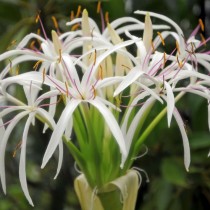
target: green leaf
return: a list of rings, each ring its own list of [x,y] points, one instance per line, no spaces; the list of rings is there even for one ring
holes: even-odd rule
[[[209,133],[205,132],[196,132],[198,133],[193,133],[193,134],[190,138],[190,144],[191,148],[197,150],[195,149],[199,149],[210,148],[210,137]]]
[[[173,184],[178,185],[183,187],[187,187],[187,181],[186,179],[187,173],[184,168],[182,160],[177,159],[173,158],[166,158],[168,159],[164,159],[162,164],[161,167],[161,171],[163,176],[165,180]]]

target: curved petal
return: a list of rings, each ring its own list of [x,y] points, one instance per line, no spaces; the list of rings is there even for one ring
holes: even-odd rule
[[[0,134],[1,138],[3,137],[5,133],[5,129],[4,124],[1,118],[0,119]],[[2,139],[0,139],[0,143],[1,141]]]
[[[25,125],[22,138],[21,149],[20,159],[19,170],[19,177],[21,186],[23,190],[25,196],[30,204],[30,205],[34,206],[34,205],[30,196],[29,193],[27,185],[26,172],[25,161],[26,163],[26,146],[28,133],[31,122],[32,122],[35,115],[35,113],[33,112],[31,113],[30,113]]]
[[[126,135],[126,142],[128,150],[129,150],[131,144],[137,127],[141,119],[144,115],[144,114],[150,106],[155,101],[154,98],[149,98],[143,105],[135,115],[135,116],[132,121],[129,127],[128,131]]]
[[[16,115],[6,129],[4,133],[4,135],[0,142],[0,175],[2,187],[5,194],[6,194],[6,185],[5,168],[5,151],[7,142],[10,135],[12,131],[19,121],[29,113],[29,111],[24,111]]]
[[[59,154],[58,161],[58,165],[55,177],[53,178],[56,179],[61,169],[62,164],[63,160],[63,143],[61,140],[59,143]]]
[[[167,113],[168,123],[168,127],[170,127],[170,125],[174,109],[175,105],[175,100],[173,92],[171,87],[165,80],[164,84],[166,89],[167,99],[166,98],[167,106]]]
[[[127,131],[127,126],[130,115],[135,106],[138,102],[139,101],[143,99],[149,95],[148,92],[143,92],[141,93],[134,98],[130,106],[127,107],[129,108],[127,108],[125,116],[122,124],[121,129],[124,135],[126,135]]]
[[[114,97],[118,95],[121,92],[135,81],[142,75],[145,73],[139,69],[141,67],[134,67],[125,77],[124,79],[116,89],[114,93]]]
[[[69,121],[70,117],[71,118],[74,111],[81,101],[72,99],[72,100],[68,102],[65,108],[62,113],[60,118],[54,130],[49,143],[45,152],[42,163],[41,168],[44,168],[47,163],[51,157],[58,145],[61,140],[62,136],[67,125],[66,125]]]
[[[178,125],[181,132],[183,142],[184,152],[184,162],[186,170],[189,171],[190,161],[191,157],[190,159],[190,150],[188,138],[186,133],[184,123],[177,109],[175,109],[173,113],[174,116],[176,120]]]
[[[41,42],[45,42],[46,40],[40,36],[34,33],[29,33],[31,34],[26,35],[18,45],[17,48],[20,48],[18,49],[25,47],[31,39],[35,39],[41,41]]]

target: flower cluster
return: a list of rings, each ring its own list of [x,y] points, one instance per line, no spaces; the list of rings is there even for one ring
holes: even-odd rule
[[[63,143],[66,144],[80,169],[85,175],[91,187],[100,187],[125,173],[131,166],[140,149],[143,142],[154,126],[162,117],[158,116],[147,129],[142,130],[145,120],[157,100],[167,108],[162,112],[167,114],[168,126],[170,126],[172,118],[176,120],[182,136],[184,151],[184,163],[187,171],[190,164],[190,150],[183,120],[175,106],[176,102],[187,92],[193,93],[207,99],[210,113],[210,93],[209,89],[210,81],[209,73],[210,69],[210,51],[205,52],[200,49],[209,41],[202,36],[200,41],[196,36],[205,29],[201,19],[189,38],[185,37],[180,27],[169,18],[152,12],[136,11],[136,14],[145,16],[144,23],[133,17],[126,17],[120,18],[110,23],[107,18],[102,18],[102,29],[101,31],[95,21],[88,16],[88,12],[84,10],[81,18],[77,17],[67,24],[71,30],[61,34],[59,30],[51,32],[51,39],[47,36],[40,18],[36,17],[42,28],[43,36],[32,33],[26,36],[15,48],[0,55],[0,61],[10,61],[0,73],[0,170],[0,176],[3,189],[6,194],[5,161],[6,144],[13,130],[23,118],[27,116],[19,148],[21,148],[20,157],[19,174],[21,186],[26,197],[31,205],[33,205],[28,189],[25,169],[26,165],[26,147],[30,125],[35,125],[35,120],[40,120],[44,124],[43,133],[47,129],[52,129],[52,134],[45,152],[41,167],[44,167],[57,149],[59,150],[59,157],[56,178],[61,168],[63,155]],[[160,19],[165,25],[153,25],[150,17]],[[166,48],[167,40],[173,43],[171,51]],[[29,72],[18,67],[26,62]],[[16,97],[17,89],[22,91],[24,97]],[[72,139],[72,132],[76,135],[76,139]],[[31,61],[36,64],[31,66]],[[210,126],[210,115],[208,121]]]

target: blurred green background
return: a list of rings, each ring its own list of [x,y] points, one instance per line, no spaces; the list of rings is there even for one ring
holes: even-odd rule
[[[176,105],[185,121],[187,128],[190,141],[192,160],[189,172],[186,173],[183,162],[183,151],[181,135],[175,122],[173,121],[170,129],[167,128],[166,118],[161,122],[147,140],[145,146],[148,147],[148,154],[136,160],[135,166],[145,170],[149,176],[150,182],[146,183],[146,178],[144,173],[142,173],[143,181],[139,193],[136,210],[205,210],[210,209],[210,161],[207,157],[210,147],[210,135],[208,130],[207,115],[207,102],[199,98],[189,94]],[[51,132],[44,134],[38,131],[42,131],[42,125],[37,122],[36,128],[31,127],[29,138],[30,139],[27,150],[27,175],[29,188],[35,207],[30,207],[23,194],[19,183],[18,172],[19,159],[18,154],[14,159],[12,156],[14,150],[21,137],[21,123],[15,131],[7,147],[6,162],[7,190],[7,195],[5,196],[0,187],[0,210],[27,210],[31,209],[42,210],[75,210],[80,209],[73,187],[73,180],[78,174],[74,167],[74,161],[67,151],[65,151],[63,164],[61,172],[56,181],[53,178],[56,171],[56,158],[52,159],[44,170],[40,170],[42,158]],[[91,0],[51,0],[47,1],[41,0],[0,0],[0,54],[6,50],[14,48],[15,43],[20,41],[27,33],[36,32],[39,26],[35,22],[35,17],[38,11],[41,11],[41,17],[48,34],[54,27],[51,17],[55,16],[59,23],[60,30],[65,31],[70,30],[65,26],[65,22],[69,21],[71,10],[76,12],[78,4],[88,9],[90,16],[99,21],[100,17],[96,12],[97,1]],[[129,15],[134,16],[132,12],[138,9],[157,12],[168,16],[179,24],[182,28],[185,34],[189,34],[197,24],[199,17],[203,19],[206,26],[205,35],[207,38],[210,34],[210,0],[149,0],[145,1],[137,0],[130,1],[116,0],[101,1],[104,11],[109,11],[109,17],[111,21],[118,17]],[[151,120],[160,111],[162,107],[158,106],[151,113]],[[145,147],[142,151],[144,154]],[[2,67],[4,63],[0,65]]]

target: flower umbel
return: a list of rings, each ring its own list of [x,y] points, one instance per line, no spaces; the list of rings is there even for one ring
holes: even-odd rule
[[[88,12],[84,9],[80,18],[80,11],[74,20],[66,24],[73,30],[62,34],[58,31],[51,31],[51,41],[47,36],[41,21],[38,15],[44,37],[38,34],[31,33],[24,38],[15,49],[7,51],[0,55],[0,61],[9,59],[9,63],[0,73],[0,176],[3,190],[6,194],[5,158],[6,146],[14,127],[27,116],[20,144],[21,151],[20,156],[19,174],[21,186],[26,197],[31,205],[33,205],[28,189],[25,169],[26,161],[26,145],[31,124],[35,126],[35,121],[38,120],[43,123],[43,132],[48,128],[53,131],[44,155],[41,168],[45,166],[58,147],[59,157],[56,178],[60,170],[63,156],[63,142],[65,143],[91,188],[99,191],[129,171],[145,140],[166,113],[169,128],[174,117],[180,130],[183,142],[184,154],[184,165],[188,172],[190,165],[190,148],[184,123],[175,103],[184,95],[189,92],[207,99],[208,105],[208,120],[210,128],[210,98],[209,94],[210,78],[209,74],[210,64],[210,56],[208,51],[199,51],[210,39],[198,40],[197,33],[204,28],[201,22],[187,39],[179,26],[169,18],[152,12],[140,11],[135,12],[146,17],[144,23],[133,17],[124,17],[111,22],[103,20],[103,12],[99,9],[102,18],[102,28],[101,32],[95,21],[88,17]],[[165,108],[145,127],[145,122],[157,100]],[[30,71],[21,70],[14,73],[13,69],[22,63],[27,64],[31,62],[35,63]],[[174,42],[174,49],[168,52],[163,49],[167,42],[167,36]],[[155,25],[151,22],[153,18],[158,18],[168,25]],[[16,89],[21,90],[24,97],[16,97]],[[33,43],[34,38],[39,43],[39,48]],[[200,71],[201,67],[205,71]]]

